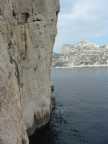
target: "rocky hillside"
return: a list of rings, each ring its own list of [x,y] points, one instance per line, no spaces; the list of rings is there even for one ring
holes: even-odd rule
[[[108,45],[99,46],[93,43],[91,43],[84,41],[80,41],[80,42],[75,44],[69,45],[64,45],[62,49],[61,50],[61,55],[63,56],[59,56],[59,58],[56,64],[58,66],[67,66],[71,67],[76,66],[99,66],[106,65],[107,67],[108,63]]]
[[[36,128],[41,126],[45,124],[49,121],[51,109],[51,88],[50,90],[51,85],[50,76],[51,68],[52,50],[55,38],[56,33],[56,29],[57,17],[59,10],[59,5],[58,0],[0,0],[0,144],[28,144],[28,140],[27,133],[32,134]]]

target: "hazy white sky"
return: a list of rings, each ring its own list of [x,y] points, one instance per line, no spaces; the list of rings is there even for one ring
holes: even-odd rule
[[[59,52],[63,44],[71,44],[72,42],[76,42],[84,39],[92,42],[96,42],[97,44],[101,44],[108,43],[108,0],[62,0],[60,1],[61,7],[61,11],[59,15],[58,24],[58,34],[56,40],[54,51]]]

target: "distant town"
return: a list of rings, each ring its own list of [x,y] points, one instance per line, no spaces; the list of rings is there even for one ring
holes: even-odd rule
[[[53,56],[53,66],[58,67],[88,67],[86,66],[90,67],[95,66],[93,67],[98,66],[108,66],[108,45],[99,45],[101,46],[94,44],[96,43],[92,43],[85,41],[80,41],[80,42],[73,44],[69,45],[71,44],[66,44],[61,48],[61,52],[58,54],[59,53],[54,53]]]

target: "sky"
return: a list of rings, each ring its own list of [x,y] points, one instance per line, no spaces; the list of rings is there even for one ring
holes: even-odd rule
[[[58,26],[57,24],[58,32],[54,48],[54,52],[60,52],[61,47],[65,44],[71,44],[77,42],[81,40],[86,40],[90,42],[94,42],[99,45],[106,44],[108,43],[108,0],[60,0],[60,6],[61,8],[58,19]]]

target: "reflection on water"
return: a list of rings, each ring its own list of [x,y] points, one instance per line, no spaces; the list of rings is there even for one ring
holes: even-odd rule
[[[34,134],[30,139],[30,144],[107,144],[108,142],[108,69],[104,68],[85,68],[83,69],[70,69],[72,70],[66,69],[67,70],[59,69],[55,69],[52,74],[52,77],[54,81],[55,88],[56,104],[56,108],[52,115],[50,123],[45,127]]]

